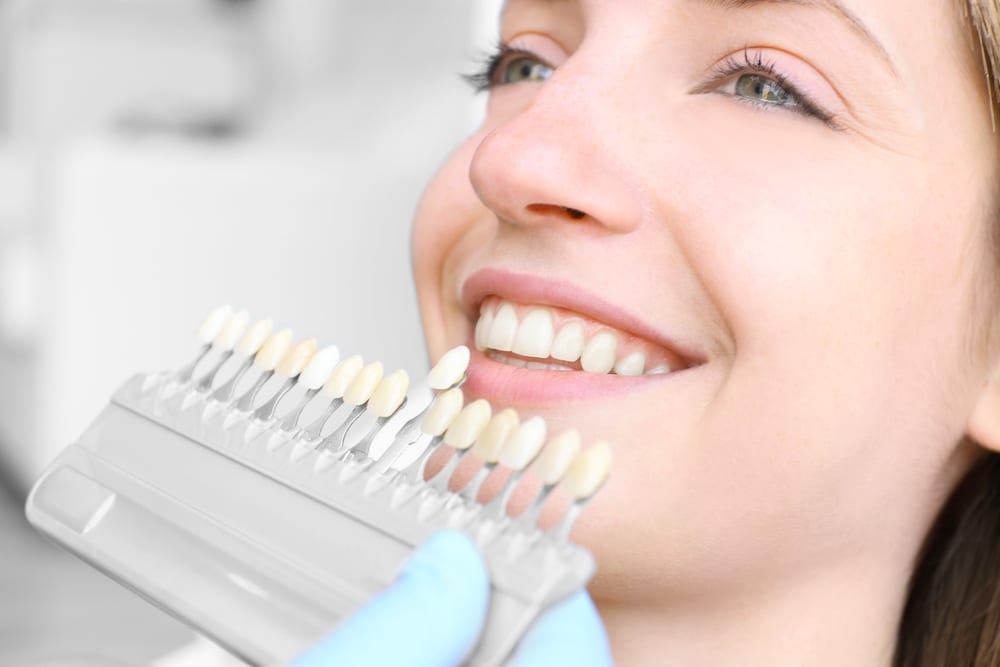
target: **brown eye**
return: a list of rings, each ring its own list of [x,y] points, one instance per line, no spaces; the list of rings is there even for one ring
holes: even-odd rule
[[[794,106],[798,104],[794,96],[779,83],[773,79],[757,74],[745,74],[736,81],[735,88],[735,94],[754,101],[782,106]]]
[[[524,82],[529,81],[543,81],[548,79],[552,73],[552,68],[536,59],[525,57],[518,57],[509,61],[504,68],[499,78],[499,83],[503,84]]]

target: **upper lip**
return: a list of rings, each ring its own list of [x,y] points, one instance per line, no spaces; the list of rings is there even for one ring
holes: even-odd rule
[[[496,269],[482,269],[472,274],[462,285],[461,300],[462,307],[472,321],[479,316],[479,306],[487,296],[496,296],[520,303],[555,307],[570,310],[663,347],[682,357],[688,367],[705,362],[704,353],[690,345],[680,343],[632,313],[574,284],[529,274],[512,272]]]

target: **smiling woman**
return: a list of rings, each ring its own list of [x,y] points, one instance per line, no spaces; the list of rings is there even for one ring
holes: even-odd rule
[[[414,273],[431,358],[458,344],[473,346],[465,392],[544,417],[555,432],[574,425],[590,439],[617,443],[615,473],[574,530],[574,539],[593,550],[600,567],[590,589],[616,658],[623,665],[797,665],[931,667],[1000,665],[1000,226],[997,209],[1000,162],[988,99],[996,84],[1000,6],[993,0],[968,5],[943,0],[507,0],[497,49],[471,81],[490,95],[483,125],[455,151],[426,190],[413,227]],[[568,657],[587,637],[552,649],[548,664],[590,664]],[[493,474],[479,492],[485,501],[505,480]],[[476,475],[476,461],[465,458],[455,481]],[[558,515],[560,502],[550,502],[541,520]]]

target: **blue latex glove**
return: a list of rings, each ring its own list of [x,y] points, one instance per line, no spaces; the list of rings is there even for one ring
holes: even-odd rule
[[[462,532],[442,531],[433,536],[412,555],[394,584],[348,619],[335,632],[293,663],[292,667],[450,667],[458,664],[476,642],[483,625],[488,604],[489,584],[484,565],[473,543]],[[612,664],[605,631],[588,595],[583,590],[542,615],[524,637],[509,664],[519,667],[548,667],[556,665],[573,665],[579,667],[604,667]]]

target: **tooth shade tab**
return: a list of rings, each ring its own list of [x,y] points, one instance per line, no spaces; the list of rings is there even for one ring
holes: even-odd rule
[[[232,307],[228,305],[224,305],[218,307],[211,312],[196,331],[196,340],[201,344],[206,345],[212,342],[219,333],[232,313]]]
[[[221,350],[226,351],[232,350],[243,335],[249,324],[249,314],[247,310],[242,310],[230,316],[214,339],[213,344]]]
[[[458,450],[468,449],[478,437],[490,420],[492,412],[491,406],[487,400],[480,399],[464,407],[448,428],[444,436],[444,443]]]
[[[487,339],[488,348],[501,351],[512,351],[519,324],[514,306],[509,303],[503,303],[497,311]]]
[[[337,364],[326,381],[323,387],[323,394],[332,399],[342,398],[347,389],[364,366],[363,360],[360,355],[354,355],[343,360]]]
[[[575,362],[580,359],[585,345],[585,332],[583,324],[577,321],[573,321],[564,325],[555,336],[550,353],[551,357],[558,360],[570,362]]]
[[[564,480],[564,488],[575,500],[583,500],[592,496],[601,486],[605,481],[608,475],[612,459],[612,451],[609,444],[602,442],[583,450],[573,461],[566,473]]]
[[[461,411],[464,403],[464,396],[462,390],[456,387],[438,394],[429,410],[425,414],[421,424],[421,430],[425,433],[432,436],[441,436]]]
[[[591,338],[587,343],[581,356],[581,365],[584,371],[595,373],[607,373],[613,369],[618,345],[618,338],[615,334],[608,332],[602,332]]]
[[[367,402],[383,377],[384,372],[384,368],[381,362],[376,361],[369,364],[362,369],[350,384],[344,393],[343,398],[344,402],[350,405],[361,405]]]
[[[581,438],[577,431],[571,429],[560,434],[553,439],[543,448],[534,465],[534,471],[544,485],[552,485],[558,483],[563,477],[581,449]]]
[[[400,406],[405,398],[409,387],[409,377],[405,370],[399,369],[382,379],[368,400],[367,407],[376,417],[387,418],[393,415]]]
[[[512,432],[502,447],[498,459],[501,464],[516,471],[526,468],[538,454],[544,442],[546,434],[546,424],[542,418],[536,416],[521,423]]]
[[[446,352],[431,370],[428,376],[428,382],[431,389],[438,390],[448,389],[460,382],[468,367],[470,358],[470,351],[466,346],[460,345]]]
[[[237,347],[237,352],[246,356],[250,356],[255,355],[271,333],[273,329],[273,320],[270,318],[264,318],[254,323],[243,335]]]
[[[537,308],[530,311],[519,324],[512,349],[514,353],[529,357],[548,358],[553,344],[554,334],[553,316],[549,310],[541,308]]]
[[[517,426],[520,421],[516,411],[511,408],[507,408],[493,416],[481,433],[472,448],[471,453],[487,464],[494,464],[498,462],[500,452],[507,439]]]
[[[290,329],[286,328],[268,337],[262,345],[255,357],[253,365],[261,371],[273,371],[277,365],[289,351],[291,349],[293,333]]]
[[[315,390],[323,386],[333,371],[339,360],[339,349],[334,344],[317,351],[299,377],[298,384],[308,390]]]
[[[276,366],[275,373],[280,376],[288,378],[292,378],[298,376],[311,360],[316,353],[318,344],[316,338],[309,338],[295,344]]]
[[[643,374],[645,369],[645,355],[641,352],[634,352],[627,355],[615,363],[614,367],[614,371],[617,375],[630,376],[638,376]]]

